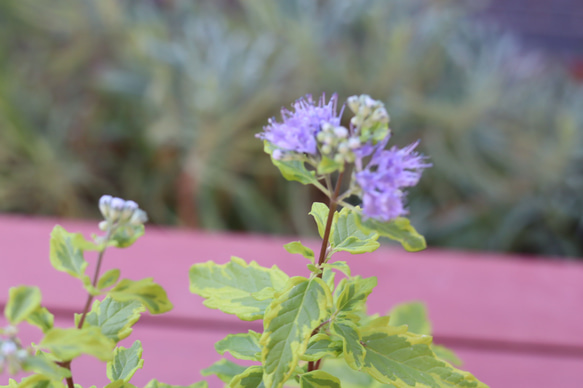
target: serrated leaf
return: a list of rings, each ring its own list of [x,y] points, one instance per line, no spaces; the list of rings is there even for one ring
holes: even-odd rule
[[[456,355],[454,351],[446,347],[440,345],[432,344],[432,349],[436,356],[443,360],[444,360],[453,364],[457,366],[463,365],[463,361]]]
[[[120,274],[120,270],[118,269],[112,269],[107,271],[99,278],[99,279],[97,283],[97,289],[102,290],[113,286],[118,281]]]
[[[329,210],[328,206],[323,203],[318,202],[314,202],[310,212],[308,214],[313,216],[317,226],[320,237],[323,238],[327,221]]]
[[[104,388],[137,388],[132,384],[123,380],[117,380],[106,385]]]
[[[18,388],[65,388],[65,385],[61,381],[54,379],[48,377],[41,374],[36,374],[23,378],[18,385]]]
[[[60,226],[56,225],[51,233],[50,248],[50,261],[52,265],[56,270],[67,273],[76,278],[82,278],[88,264],[83,257],[83,252],[87,250],[99,250],[98,246],[88,241],[79,233],[70,233]]]
[[[406,326],[396,327],[387,326],[386,328],[361,331],[362,341],[366,349],[363,371],[368,373],[380,382],[387,384],[392,384],[398,387],[418,386],[435,387],[466,387],[484,388],[488,386],[478,381],[472,374],[457,369],[445,362],[438,359],[431,349],[431,337],[427,336],[408,333]]]
[[[226,337],[215,344],[215,348],[218,353],[222,355],[228,351],[234,357],[240,359],[257,361],[261,360],[261,347],[259,342],[261,334],[249,329],[249,333],[230,334]]]
[[[378,388],[395,387],[392,385],[388,385],[380,383],[372,378],[371,376],[366,373],[360,372],[347,367],[346,362],[342,359],[327,359],[321,366],[321,370],[325,371],[337,377],[341,380],[342,388]]]
[[[286,283],[289,277],[276,266],[269,268],[262,267],[253,261],[249,264],[240,258],[232,257],[230,262],[220,265],[210,262],[192,265],[189,272],[190,284],[190,291],[205,298],[204,305],[213,309],[219,309],[225,313],[237,315],[240,319],[248,321],[262,319],[266,308],[271,303],[271,299],[256,298],[252,296],[266,288],[271,288],[277,290],[281,289]]]
[[[405,250],[413,252],[422,250],[426,248],[425,238],[417,232],[408,219],[403,217],[396,218],[387,222],[380,221],[370,218],[366,220],[362,219],[362,214],[358,214],[355,220],[358,225],[358,227],[366,233],[375,232],[382,236],[389,238],[396,241],[400,242]]]
[[[348,277],[352,276],[351,275],[351,270],[347,263],[344,261],[335,261],[337,262],[329,263],[324,263],[321,268],[324,268],[335,269],[341,272]]]
[[[45,307],[39,307],[34,311],[29,315],[28,315],[26,319],[28,323],[34,325],[38,327],[45,333],[53,327],[54,321],[54,315],[48,311]]]
[[[320,370],[316,370],[300,375],[300,388],[341,388],[340,380],[336,377],[324,371]]]
[[[330,268],[328,268],[324,267],[322,273],[322,278],[330,290],[334,290],[335,286],[335,277],[336,275],[334,271],[330,270]]]
[[[234,363],[232,361],[225,359],[221,359],[209,367],[204,369],[200,371],[201,375],[204,376],[216,375],[222,382],[229,383],[233,377],[244,372],[247,368]]]
[[[313,250],[305,246],[299,241],[295,241],[284,245],[284,249],[290,253],[293,254],[299,254],[308,259],[314,264],[315,258]]]
[[[322,333],[318,333],[311,337],[309,341],[305,352],[301,357],[302,360],[307,361],[316,361],[326,356],[331,356],[336,357],[342,353],[342,342],[336,341],[332,341],[330,337],[326,334]]]
[[[84,327],[88,325],[100,328],[101,332],[107,337],[117,342],[127,337],[131,334],[133,325],[139,320],[141,313],[146,310],[142,303],[133,300],[120,302],[115,300],[108,296],[102,301],[97,300],[93,303],[92,307],[85,320]]]
[[[102,294],[102,292],[94,286],[93,287],[92,281],[90,277],[84,274],[81,278],[83,285],[83,286],[88,293],[93,296],[98,296]]]
[[[358,216],[358,212],[353,211],[347,208],[344,208],[334,216],[334,227],[331,236],[331,241],[332,253],[340,251],[345,251],[354,254],[359,254],[369,252],[373,252],[381,245],[376,241],[379,236],[375,231],[364,232],[359,228],[356,220]]]
[[[202,381],[185,386],[183,385],[172,385],[160,382],[155,379],[153,379],[144,387],[147,388],[208,388],[208,384],[206,381]]]
[[[37,355],[33,355],[26,357],[22,364],[23,370],[37,373],[58,381],[71,376],[71,372],[67,369],[59,366],[53,361],[49,359],[41,353]]]
[[[307,268],[308,270],[316,275],[322,273],[322,269],[319,267],[315,265],[310,263],[311,264],[307,264]]]
[[[110,381],[114,382],[118,380],[122,380],[128,382],[138,369],[143,367],[144,360],[141,359],[142,353],[142,347],[141,342],[137,339],[130,348],[119,347],[115,348],[113,355],[113,359],[107,363],[107,376]]]
[[[49,350],[58,358],[62,361],[71,360],[82,354],[86,354],[91,355],[103,361],[107,361],[111,360],[115,343],[110,339],[103,335],[99,329],[95,327],[85,327],[81,329],[72,328],[66,329],[54,328],[48,331],[38,346]]]
[[[262,362],[264,366],[264,375],[263,380],[267,388],[282,387],[284,383],[291,375],[299,360],[300,355],[306,351],[307,345],[312,332],[318,325],[326,319],[332,300],[330,292],[323,280],[316,277],[309,280],[301,277],[295,277],[290,279],[284,290],[279,293],[270,305],[265,314],[264,323],[264,330],[260,342],[263,347],[262,354]]]
[[[342,279],[335,291],[335,303],[337,311],[350,313],[359,310],[365,309],[365,305],[368,295],[372,292],[373,288],[377,285],[377,281],[376,277],[362,278],[359,276]]]
[[[425,304],[420,302],[410,302],[408,303],[402,303],[394,306],[389,313],[390,319],[389,324],[392,326],[408,325],[408,331],[416,334],[431,335],[432,331],[431,324],[428,318],[427,310]]]
[[[173,307],[172,303],[168,300],[166,292],[161,286],[154,282],[152,278],[147,278],[135,281],[128,279],[123,279],[113,288],[109,291],[108,295],[119,302],[138,301],[146,307],[151,314],[161,314],[170,311]]]
[[[11,287],[9,291],[9,297],[4,310],[4,314],[7,320],[13,325],[15,325],[25,320],[38,309],[39,310],[42,297],[39,287],[19,286],[17,287]]]
[[[126,248],[134,244],[137,239],[144,235],[145,231],[144,225],[133,225],[129,224],[117,228],[112,236],[109,241],[108,245],[119,248]]]
[[[263,380],[263,367],[255,365],[248,368],[244,371],[236,376],[230,381],[229,386],[231,388],[264,388],[265,386]]]
[[[360,370],[364,363],[364,358],[366,351],[361,342],[361,338],[356,325],[354,322],[347,320],[340,320],[338,321],[333,321],[330,326],[331,332],[341,338],[343,342],[343,354],[347,364],[352,368],[356,370]]]

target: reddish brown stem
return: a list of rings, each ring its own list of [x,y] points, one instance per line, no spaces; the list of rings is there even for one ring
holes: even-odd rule
[[[327,251],[331,230],[332,223],[337,206],[337,199],[339,195],[341,185],[343,176],[343,172],[341,172],[338,177],[333,195],[330,199],[329,204],[329,210],[327,220],[320,251],[318,262],[319,267],[326,262]],[[321,359],[315,362],[310,361],[308,364],[308,372],[319,369]],[[318,333],[320,326],[312,332],[311,337]],[[316,276],[322,279],[322,272]]]

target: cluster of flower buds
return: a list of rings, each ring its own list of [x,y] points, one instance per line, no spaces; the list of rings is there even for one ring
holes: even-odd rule
[[[136,202],[108,195],[103,195],[100,199],[99,204],[99,208],[105,220],[99,224],[100,229],[104,231],[116,227],[126,225],[131,225],[136,226],[144,224],[148,219],[145,211],[141,210]]]
[[[348,106],[355,115],[351,120],[351,125],[360,136],[360,138],[364,143],[372,139],[374,143],[378,142],[387,136],[389,132],[388,127],[390,118],[383,103],[379,100],[375,100],[367,95],[361,95],[359,96],[352,96],[347,99]]]
[[[2,330],[9,338],[0,338],[0,374],[2,374],[4,370],[8,370],[8,373],[13,375],[16,374],[22,370],[22,365],[30,354],[26,349],[22,348],[20,342],[16,336],[16,329],[12,327],[9,327]]]
[[[357,137],[350,136],[350,131],[346,128],[342,126],[334,126],[328,123],[324,123],[321,130],[317,135],[320,152],[324,155],[332,159],[337,163],[341,164],[354,162],[355,158],[353,150],[361,146],[361,140]]]

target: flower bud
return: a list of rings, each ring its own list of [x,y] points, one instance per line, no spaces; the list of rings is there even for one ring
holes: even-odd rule
[[[332,147],[330,145],[326,144],[324,145],[323,145],[321,149],[322,151],[322,153],[326,154],[330,154],[332,151]]]
[[[347,99],[347,103],[350,109],[353,113],[357,114],[360,106],[360,102],[358,96],[354,95],[356,96],[352,96]]]
[[[349,130],[344,127],[341,126],[334,128],[334,132],[337,137],[345,139],[344,138],[348,137],[349,132],[347,131]]]
[[[356,149],[360,147],[361,145],[361,143],[358,137],[350,137],[352,138],[348,139],[348,147],[352,149]]]
[[[388,124],[390,120],[390,118],[385,108],[384,107],[380,107],[374,111],[371,117],[371,120],[380,122],[384,124]]]
[[[100,198],[99,203],[99,208],[104,218],[109,218],[109,210],[112,197],[111,195],[104,195]]]
[[[129,222],[130,224],[135,225],[139,225],[143,224],[148,221],[147,213],[144,211],[140,209],[136,209],[133,214]]]

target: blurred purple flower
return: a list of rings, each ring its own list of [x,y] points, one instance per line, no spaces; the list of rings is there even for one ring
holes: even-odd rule
[[[313,155],[317,155],[317,141],[316,136],[321,130],[323,124],[328,123],[334,126],[339,126],[343,108],[341,110],[340,114],[337,114],[337,102],[338,98],[335,93],[326,104],[325,94],[323,94],[317,105],[310,94],[303,98],[299,99],[292,105],[294,109],[293,112],[284,108],[281,109],[282,123],[276,122],[274,118],[269,119],[268,125],[263,128],[264,132],[257,134],[258,138],[268,141],[283,152],[290,152],[305,153]]]
[[[362,191],[363,209],[363,215],[367,218],[373,218],[383,221],[387,221],[406,214],[405,203],[405,194],[403,190],[407,187],[415,186],[418,182],[424,169],[432,165],[425,162],[425,157],[414,151],[419,141],[401,149],[394,147],[388,150],[384,149],[389,139],[387,138],[375,146],[365,145],[359,158],[357,158],[355,178]],[[371,159],[363,169],[363,158],[372,155]]]

